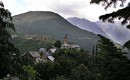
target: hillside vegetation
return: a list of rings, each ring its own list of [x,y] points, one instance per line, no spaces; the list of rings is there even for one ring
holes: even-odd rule
[[[24,53],[28,51],[37,51],[41,48],[47,48],[53,45],[55,41],[55,40],[48,38],[43,38],[38,36],[32,37],[33,36],[29,37],[31,36],[27,37],[19,37],[13,38],[12,42],[13,42],[15,46],[19,49],[21,53]]]
[[[90,51],[92,50],[92,46],[94,43],[95,45],[98,39],[98,36],[92,33],[81,29],[73,25],[66,20],[64,18],[57,14],[52,12],[35,11],[32,11],[25,13],[18,15],[17,15],[13,17],[13,21],[15,25],[16,29],[17,32],[13,34],[22,35],[34,35],[43,36],[47,36],[56,40],[59,40],[63,41],[64,35],[67,34],[68,36],[69,42],[77,43],[78,44],[83,48],[86,50]]]

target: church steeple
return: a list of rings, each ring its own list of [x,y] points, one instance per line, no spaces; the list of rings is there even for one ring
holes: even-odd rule
[[[68,43],[68,39],[66,34],[64,38],[64,44],[67,44]]]

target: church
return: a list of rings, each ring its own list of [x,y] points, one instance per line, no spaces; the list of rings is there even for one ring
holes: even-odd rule
[[[69,42],[68,41],[67,35],[65,35],[63,44],[61,45],[61,49],[78,49],[79,51],[80,47],[78,44],[77,44]]]

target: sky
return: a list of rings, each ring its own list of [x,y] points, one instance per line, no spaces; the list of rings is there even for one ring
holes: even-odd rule
[[[109,10],[105,10],[103,6],[102,8],[102,5],[90,4],[90,0],[2,0],[2,1],[4,4],[6,9],[7,9],[11,12],[13,16],[16,15],[29,11],[51,11],[59,14],[63,17],[66,18],[70,17],[74,17],[85,18],[91,21],[97,21],[99,20],[98,17],[103,14],[112,12],[117,10],[120,8],[112,8],[114,7],[107,9]]]

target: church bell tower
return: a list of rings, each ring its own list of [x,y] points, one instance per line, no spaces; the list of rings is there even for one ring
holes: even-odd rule
[[[67,44],[68,42],[67,35],[65,35],[64,40],[64,44]]]

